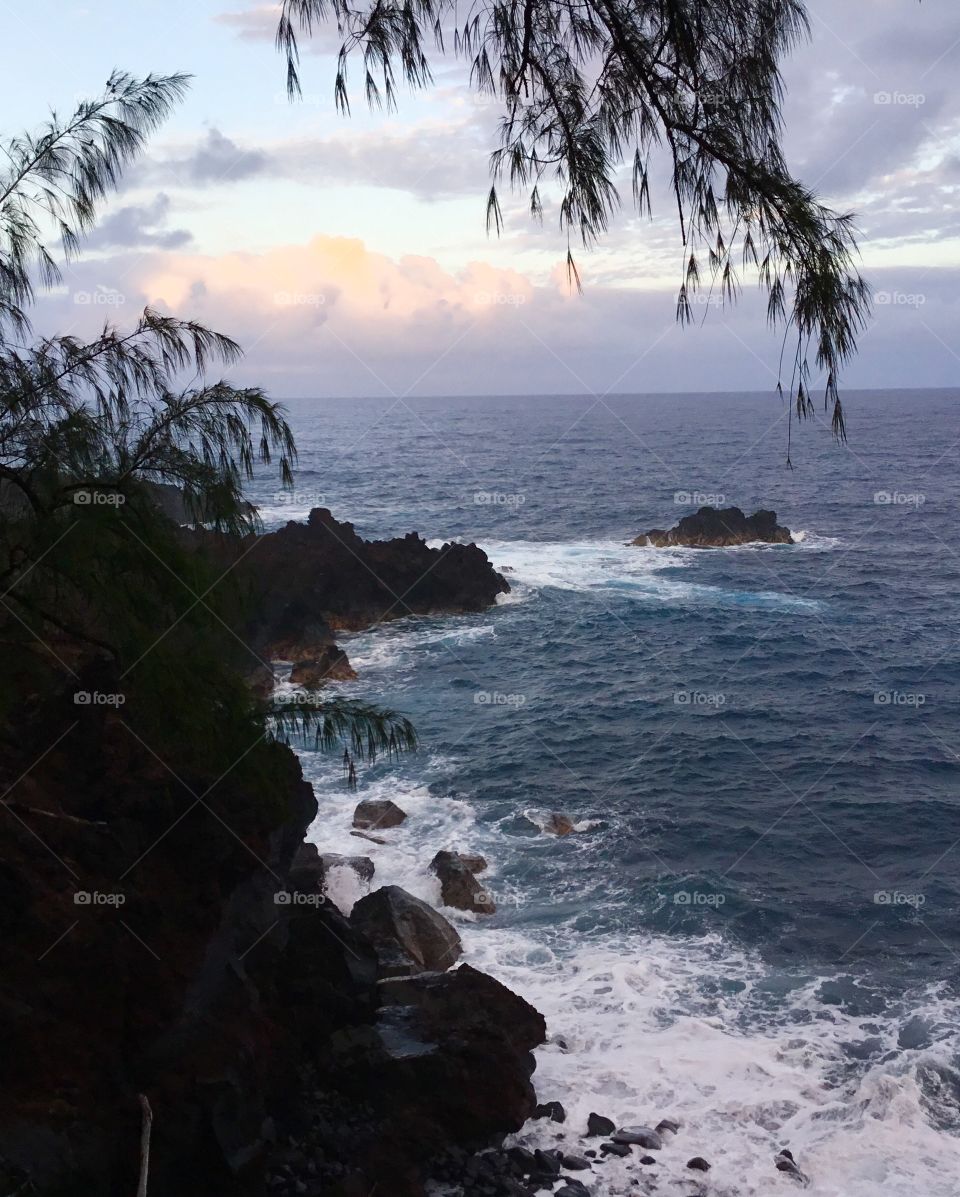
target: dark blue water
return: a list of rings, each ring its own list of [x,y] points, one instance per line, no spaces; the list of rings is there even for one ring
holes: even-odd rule
[[[486,850],[496,843],[497,887],[521,898],[502,906],[497,926],[559,943],[556,927],[579,943],[716,944],[715,957],[760,960],[764,978],[747,983],[718,967],[696,982],[697,999],[749,990],[740,1007],[712,1007],[733,1025],[771,995],[807,985],[810,998],[790,1014],[795,1024],[837,1017],[853,1020],[839,1063],[882,1057],[895,1071],[908,1056],[956,1032],[927,1013],[910,1025],[916,993],[955,998],[960,969],[960,503],[960,392],[848,393],[849,446],[837,447],[823,420],[793,428],[792,469],[786,465],[787,411],[774,396],[756,395],[305,401],[289,405],[302,454],[295,495],[284,499],[265,478],[253,490],[268,526],[322,504],[372,539],[418,531],[429,539],[476,540],[508,574],[512,600],[483,615],[447,620],[406,619],[344,644],[364,665],[354,691],[412,716],[426,748],[390,778],[380,766],[361,785],[422,784],[436,800],[469,802]],[[625,542],[650,527],[669,527],[701,502],[770,509],[801,538],[795,545],[698,552],[625,548]],[[932,1079],[909,1057],[924,1117],[955,1139],[958,1084],[952,1047]],[[539,834],[535,819],[555,809],[589,827],[564,841]],[[827,1172],[851,1149],[810,1135]],[[887,1040],[878,1021],[896,1018]]]

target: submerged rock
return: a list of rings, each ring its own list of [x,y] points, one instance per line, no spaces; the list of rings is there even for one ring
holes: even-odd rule
[[[368,829],[384,829],[396,826],[404,822],[407,817],[405,812],[390,800],[365,799],[359,803],[354,813],[353,824],[355,828]]]
[[[788,1174],[805,1187],[809,1184],[809,1179],[802,1171],[796,1163],[791,1151],[787,1149],[782,1149],[774,1159],[775,1165],[778,1171]]]
[[[351,925],[368,939],[375,949],[380,966],[380,975],[384,977],[410,976],[421,972],[446,970],[459,958],[462,948],[459,934],[443,917],[427,904],[397,886],[385,886],[362,898],[354,906],[350,919]]]
[[[668,530],[652,529],[630,543],[635,546],[672,547],[680,546],[698,548],[727,547],[756,542],[793,544],[790,529],[777,524],[776,512],[761,510],[749,517],[737,507],[721,509],[703,506],[694,514],[683,517],[676,526]]]
[[[436,854],[430,866],[431,871],[437,875],[441,883],[441,897],[444,905],[463,910],[484,914],[493,914],[496,910],[495,903],[485,891],[466,862],[466,858],[454,852],[441,851]]]
[[[664,1146],[661,1137],[654,1129],[644,1126],[628,1126],[615,1131],[611,1137],[615,1143],[638,1145],[648,1150],[660,1150]]]
[[[542,830],[547,833],[559,836],[565,836],[574,832],[575,828],[573,821],[566,815],[554,812],[547,816],[543,825]]]

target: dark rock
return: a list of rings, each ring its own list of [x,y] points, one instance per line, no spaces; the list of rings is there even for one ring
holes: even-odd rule
[[[575,829],[573,821],[567,816],[563,814],[554,812],[550,814],[544,822],[542,830],[547,833],[559,836],[565,836],[573,833]]]
[[[630,1155],[632,1150],[630,1145],[613,1142],[606,1142],[601,1145],[600,1150],[603,1155],[614,1155],[620,1157],[626,1157]]]
[[[320,855],[320,862],[324,878],[333,868],[347,868],[352,870],[361,880],[369,882],[374,877],[375,867],[373,860],[365,856],[349,856],[333,853],[325,853]]]
[[[687,1161],[686,1168],[704,1172],[710,1171],[711,1165],[702,1157],[696,1156]]]
[[[796,1163],[792,1154],[788,1149],[782,1149],[775,1158],[774,1162],[778,1171],[788,1174],[799,1183],[805,1187],[809,1184],[809,1178],[802,1171]]]
[[[535,1109],[532,1117],[536,1119],[547,1118],[559,1123],[565,1122],[566,1118],[566,1113],[564,1108],[560,1102],[556,1101],[550,1101],[550,1102],[538,1104]]]
[[[561,1160],[564,1167],[575,1171],[589,1169],[591,1166],[590,1160],[585,1157],[571,1154],[561,1153]]]
[[[315,844],[305,842],[299,847],[290,872],[289,889],[298,892],[317,892],[322,889],[327,873],[335,867],[350,867],[363,881],[370,881],[374,874],[375,868],[374,863],[369,857],[357,856],[346,856],[330,853],[320,854]]]
[[[547,1175],[559,1176],[562,1169],[562,1163],[559,1152],[536,1149],[535,1154],[536,1163],[541,1172]]]
[[[639,1158],[639,1162],[643,1165],[652,1165],[658,1163],[655,1157],[648,1155],[644,1155]]]
[[[289,679],[291,683],[310,689],[316,689],[331,681],[356,679],[358,675],[351,665],[347,656],[336,644],[318,645],[310,656],[296,661],[293,666]]]
[[[373,944],[380,962],[380,975],[384,977],[406,976],[421,972],[445,970],[455,963],[462,951],[460,937],[454,928],[430,906],[397,886],[385,886],[360,899],[354,907],[350,919],[351,925]]]
[[[406,820],[407,816],[405,812],[390,800],[367,799],[360,802],[356,808],[353,819],[353,827],[366,830],[387,829],[401,824]]]
[[[590,1190],[580,1182],[571,1178],[565,1178],[566,1182],[562,1187],[554,1191],[554,1197],[589,1197]]]
[[[464,864],[472,873],[477,874],[484,872],[488,868],[488,863],[482,855],[476,854],[467,854],[459,853],[460,859]]]
[[[608,1136],[614,1132],[616,1128],[614,1122],[604,1116],[591,1112],[588,1117],[588,1121],[587,1132],[588,1136]]]
[[[496,905],[477,880],[465,861],[459,854],[447,851],[439,851],[431,862],[430,869],[439,877],[441,884],[441,896],[444,905],[481,914],[493,914],[496,910]]]
[[[661,1135],[668,1134],[676,1134],[679,1130],[679,1124],[672,1120],[668,1119],[662,1119],[657,1125],[655,1129],[657,1133]]]
[[[619,1129],[610,1136],[615,1143],[638,1145],[648,1150],[661,1150],[663,1145],[660,1135],[651,1128],[643,1126],[630,1126]]]
[[[515,1146],[508,1149],[506,1154],[520,1169],[524,1175],[528,1175],[536,1168],[536,1160],[533,1152],[521,1146]]]
[[[632,545],[662,547],[681,546],[699,548],[726,547],[756,542],[793,544],[790,530],[777,524],[775,512],[762,510],[749,517],[740,509],[735,507],[720,509],[702,506],[695,514],[684,517],[671,530],[653,529],[635,539]]]

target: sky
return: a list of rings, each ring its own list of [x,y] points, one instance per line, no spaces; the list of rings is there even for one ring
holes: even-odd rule
[[[358,93],[351,117],[337,114],[333,102],[336,32],[321,30],[304,49],[301,102],[287,102],[283,62],[272,44],[278,7],[235,0],[102,0],[88,7],[65,0],[37,0],[5,11],[4,71],[0,77],[0,134],[6,139],[98,92],[115,66],[133,74],[189,72],[192,88],[104,209],[103,218],[59,288],[39,302],[35,323],[45,331],[92,333],[106,318],[128,326],[145,305],[202,321],[239,339],[247,354],[231,378],[265,387],[276,397],[675,392],[773,389],[781,338],[766,326],[763,298],[751,288],[734,308],[703,302],[693,326],[678,327],[674,314],[683,251],[665,172],[654,184],[654,219],[631,211],[627,181],[622,212],[596,249],[577,252],[584,291],[571,293],[564,267],[566,245],[549,192],[542,226],[532,222],[521,197],[506,202],[503,234],[486,234],[485,207],[498,111],[472,94],[456,61],[434,59],[435,86],[425,93],[401,91],[399,112],[370,114]],[[785,145],[792,170],[835,208],[857,214],[864,273],[876,293],[873,317],[843,381],[849,387],[951,386],[960,383],[960,20],[955,0],[809,0],[812,38],[786,62]]]

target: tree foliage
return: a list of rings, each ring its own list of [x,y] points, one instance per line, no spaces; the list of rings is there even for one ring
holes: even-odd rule
[[[105,664],[113,685],[136,699],[143,723],[181,759],[194,749],[208,764],[231,765],[253,737],[265,737],[274,726],[241,679],[255,661],[235,630],[241,623],[238,594],[159,508],[157,484],[176,487],[188,522],[239,535],[256,529],[255,511],[242,498],[256,465],[276,462],[283,485],[291,484],[296,445],[281,408],[257,388],[239,388],[210,372],[239,359],[240,346],[222,333],[148,309],[125,331],[108,322],[89,343],[73,336],[34,337],[28,312],[38,283],[52,287],[61,277],[47,240],[58,237],[69,259],[95,220],[99,205],[188,84],[185,76],[136,78],[114,73],[103,94],[62,121],[54,115],[41,132],[8,141],[0,181],[0,635],[5,661],[0,697],[6,707],[70,674],[78,679],[93,659]],[[318,697],[307,704],[319,721],[318,748],[330,749],[335,732],[342,742],[410,748],[412,729],[398,715]]]
[[[794,351],[788,356],[790,398],[800,418],[814,413],[814,366],[823,379],[824,401],[838,439],[846,438],[838,379],[869,313],[869,290],[855,268],[856,247],[852,216],[834,212],[789,172],[781,144],[782,59],[809,30],[802,0],[476,0],[463,15],[453,0],[374,0],[356,7],[348,0],[282,0],[277,45],[286,56],[289,93],[299,95],[299,42],[324,22],[334,22],[342,41],[334,87],[339,108],[349,109],[348,67],[359,56],[368,102],[394,106],[399,78],[420,89],[432,84],[429,52],[455,55],[469,66],[469,86],[502,105],[498,144],[492,151],[493,184],[487,202],[488,229],[502,227],[499,186],[503,180],[526,193],[532,215],[543,216],[543,186],[553,179],[560,187],[559,222],[567,237],[567,267],[579,285],[570,239],[589,245],[606,231],[621,202],[618,180],[629,173],[634,207],[652,216],[651,174],[665,150],[683,247],[683,267],[677,309],[681,321],[691,320],[693,295],[702,287],[716,288],[725,301],[735,300],[745,278],[755,277],[766,293],[769,323],[784,327],[784,347],[793,334]]]

